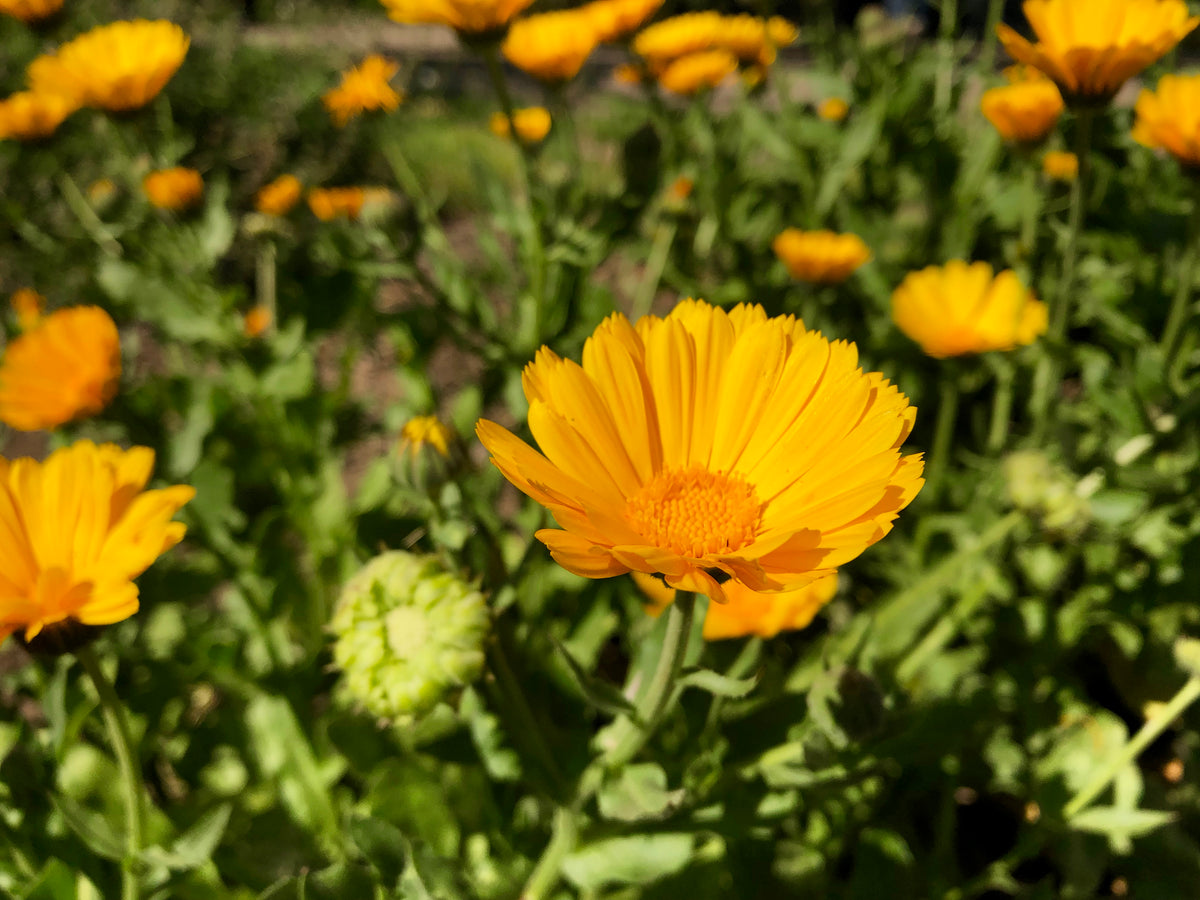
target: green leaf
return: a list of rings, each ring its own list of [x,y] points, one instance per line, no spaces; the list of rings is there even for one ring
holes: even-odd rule
[[[1131,839],[1149,834],[1174,821],[1177,816],[1172,812],[1112,807],[1090,807],[1072,818],[1069,823],[1075,829],[1108,837],[1116,852],[1129,853]]]
[[[102,815],[86,808],[77,801],[63,794],[53,794],[51,798],[53,805],[62,815],[68,826],[83,842],[88,848],[101,857],[113,860],[120,860],[124,858],[125,852],[123,837],[117,828]]]
[[[597,890],[608,885],[645,885],[682,870],[692,858],[694,840],[690,833],[663,833],[624,836],[597,841],[579,848],[565,858],[562,869],[564,876],[580,890]]]
[[[684,794],[683,790],[667,791],[667,776],[662,767],[655,763],[644,763],[626,766],[616,777],[606,781],[596,798],[601,816],[609,819],[628,822],[660,818],[680,802]]]
[[[759,679],[757,674],[746,678],[733,678],[709,669],[697,668],[686,671],[680,678],[678,684],[680,688],[695,687],[720,697],[739,698],[747,696],[757,684]]]
[[[373,817],[358,817],[351,821],[348,829],[350,838],[366,860],[377,870],[384,886],[390,890],[394,888],[405,870],[407,842],[402,832],[389,822]]]
[[[554,645],[567,666],[576,685],[586,700],[598,709],[613,715],[634,715],[635,707],[618,688],[611,684],[591,677],[579,664],[563,644],[559,640],[554,640]]]
[[[172,843],[169,849],[155,846],[148,848],[144,853],[145,858],[153,864],[160,864],[176,871],[188,871],[199,867],[210,860],[226,830],[232,810],[232,804],[225,803],[208,812]]]

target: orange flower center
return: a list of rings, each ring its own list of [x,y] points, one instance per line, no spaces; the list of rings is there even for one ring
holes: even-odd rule
[[[663,470],[626,501],[626,519],[650,544],[687,558],[697,558],[736,551],[754,540],[761,515],[761,508],[754,487],[740,478],[695,466]]]

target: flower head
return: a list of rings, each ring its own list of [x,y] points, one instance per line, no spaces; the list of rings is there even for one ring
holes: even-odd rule
[[[292,210],[301,197],[303,190],[301,182],[292,174],[283,174],[259,190],[255,196],[255,207],[258,212],[271,216],[282,217]]]
[[[681,14],[661,21],[644,29],[635,37],[632,45],[635,52],[644,59],[653,71],[659,71],[673,60],[717,46],[722,26],[722,17],[717,12],[706,11]]]
[[[62,122],[77,108],[73,100],[58,94],[27,91],[13,94],[0,101],[0,139],[32,140],[47,137],[54,133]]]
[[[59,11],[63,4],[63,0],[0,0],[0,14],[8,15],[28,24],[34,23],[50,17]]]
[[[815,283],[834,283],[843,281],[858,268],[871,259],[871,252],[862,239],[852,233],[840,234],[829,231],[805,231],[789,227],[775,238],[772,245],[776,254],[794,279]]]
[[[750,635],[771,639],[783,631],[798,630],[807,627],[820,609],[833,599],[837,591],[837,575],[833,574],[819,579],[796,590],[772,593],[757,592],[737,583],[729,583],[725,589],[728,602],[710,604],[703,624],[703,638],[710,641],[743,637]],[[650,601],[646,608],[651,615],[660,615],[674,599],[674,592],[656,577],[635,571],[632,577]]]
[[[36,291],[30,288],[20,288],[11,295],[10,304],[17,317],[19,326],[22,331],[27,331],[34,327],[41,318],[45,307],[45,298]]]
[[[559,83],[574,78],[597,45],[598,36],[588,15],[580,10],[566,10],[540,14],[517,20],[510,27],[501,49],[507,59],[525,72],[546,83]]]
[[[490,33],[502,31],[512,19],[527,8],[534,0],[381,0],[389,15],[395,21],[407,24],[437,24],[450,26],[463,36],[474,37],[485,36]]]
[[[6,562],[0,581],[0,639],[22,628],[27,642],[72,623],[88,626],[106,625],[126,619],[138,610],[138,587],[132,582],[161,554],[182,540],[185,524],[170,520],[196,493],[189,485],[144,491],[153,467],[154,451],[140,446],[126,451],[114,445],[80,441],[52,453],[43,463],[25,457],[14,461],[0,458],[0,540]]]
[[[248,338],[253,339],[262,336],[271,325],[273,320],[272,310],[263,305],[256,305],[246,312],[243,318],[243,334]]]
[[[513,110],[513,119],[519,139],[526,144],[535,144],[543,140],[549,132],[552,122],[550,114],[544,107],[532,107]],[[492,113],[489,123],[490,130],[499,137],[509,137],[511,129],[508,117],[502,112]]]
[[[378,717],[408,719],[429,711],[450,691],[468,685],[479,676],[484,662],[483,643],[489,628],[489,615],[484,595],[441,567],[436,558],[391,550],[374,558],[345,584],[329,627],[336,636],[333,653],[335,665],[342,670],[344,694]]]
[[[403,99],[403,94],[392,88],[388,81],[399,71],[399,65],[379,55],[374,54],[365,58],[360,65],[343,73],[340,85],[328,91],[322,97],[323,104],[338,127],[343,127],[352,119],[364,112],[375,111],[392,111],[398,108]]]
[[[578,10],[589,18],[598,42],[605,43],[616,41],[635,31],[662,6],[664,0],[593,0]]]
[[[75,419],[99,413],[115,395],[121,371],[120,347],[116,326],[107,313],[98,307],[85,306],[61,309],[34,321],[29,329],[9,342],[0,361],[0,421],[18,430],[27,431],[53,428]]]
[[[1031,43],[1005,24],[997,25],[997,34],[1013,59],[1037,68],[1054,81],[1069,100],[1107,102],[1126,81],[1166,54],[1200,23],[1200,17],[1190,17],[1185,0],[1025,0],[1023,9],[1038,42]]]
[[[175,211],[185,210],[198,202],[203,195],[204,187],[203,179],[197,170],[185,167],[174,167],[169,169],[152,171],[143,178],[143,190],[150,203],[157,208]]]
[[[854,344],[830,342],[792,317],[768,318],[762,307],[741,305],[729,311],[687,299],[666,318],[642,317],[635,327],[620,313],[606,319],[584,345],[582,367],[543,347],[523,375],[530,427],[541,454],[494,422],[480,420],[476,432],[507,479],[553,513],[560,528],[536,532],[559,564],[582,577],[602,578],[634,571],[662,575],[671,588],[702,592],[721,603],[728,599],[724,585],[732,581],[762,592],[799,587],[829,573],[884,536],[921,487],[922,459],[899,453],[916,415],[908,400],[880,374],[860,371]]]
[[[1145,146],[1155,149],[1165,149],[1185,166],[1192,168],[1200,167],[1200,75],[1166,75],[1160,79],[1154,91],[1143,89],[1136,103],[1133,138]]]
[[[992,267],[984,262],[969,263],[954,259],[942,267],[931,266],[907,276],[892,294],[892,318],[901,330],[920,345],[926,354],[940,358],[1010,349],[1031,343],[1047,329],[1047,308],[1022,285],[1014,272],[1006,270],[994,276]]]
[[[1079,160],[1075,153],[1060,151],[1048,151],[1042,158],[1043,173],[1052,180],[1070,182],[1077,178],[1079,170]]]
[[[1020,81],[986,91],[981,100],[981,110],[1004,139],[1024,143],[1034,143],[1046,137],[1055,126],[1064,108],[1062,97],[1056,85],[1048,79],[1041,79]]]
[[[841,122],[846,118],[849,112],[849,105],[844,99],[837,97],[829,97],[821,102],[817,107],[817,116],[823,120],[831,122]]]
[[[313,188],[308,193],[307,202],[314,215],[322,221],[331,221],[338,218],[344,218],[354,222],[358,219],[366,199],[366,190],[360,187],[343,187],[339,188]]]
[[[715,88],[729,76],[736,72],[738,67],[737,57],[726,49],[711,49],[683,56],[669,63],[658,75],[658,83],[665,89],[673,93],[691,96],[703,89]]]
[[[416,416],[406,422],[401,431],[401,452],[417,456],[427,444],[442,457],[448,457],[451,442],[454,438],[453,432],[434,415]]]
[[[31,88],[36,92],[60,94],[73,100],[77,105],[95,107],[113,111],[125,111],[142,107],[155,97],[180,67],[189,47],[189,39],[178,25],[167,21],[136,20],[116,22],[95,28],[63,45],[54,53],[38,57],[28,66],[27,77]]]

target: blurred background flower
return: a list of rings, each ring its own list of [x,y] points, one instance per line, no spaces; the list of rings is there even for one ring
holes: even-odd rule
[[[153,171],[144,176],[142,184],[143,190],[150,203],[157,208],[174,211],[186,210],[196,204],[204,194],[204,184],[200,173],[194,169],[186,167],[173,167],[168,169]]]
[[[399,65],[379,55],[374,54],[365,58],[359,65],[343,73],[341,84],[323,94],[322,101],[336,125],[343,127],[351,120],[364,112],[379,111],[392,111],[398,108],[403,99],[403,94],[392,88],[389,82],[399,70]]]
[[[771,246],[793,279],[814,283],[834,283],[843,281],[871,258],[871,252],[861,238],[854,234],[838,234],[827,230],[817,231],[805,231],[795,228],[788,228],[775,237]]]

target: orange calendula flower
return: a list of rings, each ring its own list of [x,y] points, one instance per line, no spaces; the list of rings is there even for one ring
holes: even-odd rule
[[[43,642],[54,645],[56,637],[81,626],[100,626],[119,622],[134,614],[139,607],[138,587],[132,582],[162,554],[181,540],[187,527],[171,517],[196,494],[193,488],[181,485],[145,491],[154,464],[154,451],[141,446],[125,451],[114,445],[80,441],[54,452],[43,463],[27,458],[0,461],[0,543],[6,563],[0,577],[0,640],[21,629],[25,640],[32,641],[45,631]]]
[[[981,100],[981,110],[1004,139],[1021,143],[1034,143],[1043,139],[1053,130],[1065,106],[1060,91],[1052,81],[1044,79],[1022,80],[986,91]]]
[[[34,140],[50,136],[77,107],[72,99],[56,94],[28,91],[13,94],[0,101],[0,139]]]
[[[59,11],[63,5],[63,0],[0,0],[0,14],[8,15],[28,24],[34,23],[50,17]]]
[[[379,55],[370,55],[364,59],[360,65],[343,73],[341,83],[323,95],[322,102],[336,124],[341,128],[361,113],[373,111],[393,111],[399,107],[404,95],[392,88],[388,81],[399,71],[399,65]]]
[[[1075,153],[1060,151],[1050,151],[1045,153],[1042,159],[1043,174],[1053,180],[1071,182],[1077,178],[1079,170],[1079,160]]]
[[[265,215],[281,217],[287,215],[301,198],[303,191],[302,183],[292,174],[283,174],[259,190],[255,196],[255,207],[257,211]]]
[[[587,14],[578,10],[567,10],[536,15],[513,22],[501,47],[503,54],[514,65],[543,82],[558,83],[574,78],[597,45],[598,37]]]
[[[519,139],[525,144],[535,144],[543,140],[549,132],[552,122],[550,114],[544,107],[532,107],[513,110],[513,119]],[[499,137],[508,138],[511,130],[508,117],[502,112],[495,112],[489,119],[489,129]]]
[[[906,397],[878,373],[862,373],[854,344],[829,341],[791,316],[769,318],[760,306],[741,305],[729,311],[687,299],[664,318],[645,316],[634,327],[621,313],[609,316],[586,342],[580,366],[543,347],[522,375],[530,427],[540,453],[496,423],[480,419],[476,433],[505,477],[552,513],[560,527],[536,532],[558,564],[583,577],[602,578],[634,571],[662,575],[670,588],[704,593],[720,603],[729,600],[725,586],[731,581],[761,592],[797,588],[830,573],[883,537],[923,484],[921,458],[899,453],[916,416]]]
[[[75,419],[98,414],[115,395],[121,372],[119,337],[115,323],[103,309],[92,306],[59,309],[32,322],[26,331],[9,342],[0,361],[0,421],[20,431],[32,431],[57,427]]]
[[[343,218],[355,222],[359,217],[366,199],[366,191],[360,187],[342,187],[340,188],[315,188],[310,190],[307,197],[308,205],[315,216],[322,221],[331,221],[338,218]]]
[[[246,312],[243,317],[243,334],[248,338],[254,339],[264,334],[271,325],[273,320],[272,312],[268,307],[261,305],[256,305]]]
[[[861,238],[851,233],[839,234],[829,231],[805,231],[794,228],[788,228],[775,237],[772,245],[774,252],[794,279],[815,283],[834,283],[843,281],[858,268],[871,259],[871,252]]]
[[[1023,9],[1038,42],[1032,43],[1004,24],[997,25],[997,34],[1013,59],[1039,69],[1055,82],[1068,100],[1107,102],[1126,81],[1166,54],[1200,23],[1200,17],[1190,17],[1185,0],[1024,0]]]
[[[837,578],[835,574],[824,577],[796,590],[771,593],[757,592],[733,581],[724,588],[728,602],[710,604],[703,624],[703,638],[710,641],[743,637],[751,635],[771,639],[783,631],[798,630],[807,627],[820,609],[833,599],[837,591]],[[635,571],[631,575],[650,601],[645,610],[654,617],[660,615],[674,599],[674,592],[658,578]]]
[[[152,205],[161,209],[179,211],[187,209],[197,203],[203,195],[204,189],[203,179],[197,170],[185,167],[175,167],[150,172],[143,178],[142,187],[147,198]]]
[[[822,101],[817,107],[817,113],[818,117],[825,121],[834,122],[841,122],[846,118],[849,112],[849,104],[843,99],[836,97],[831,97]]]
[[[725,49],[713,49],[687,55],[670,62],[658,75],[658,81],[661,87],[673,93],[689,96],[695,94],[704,89],[714,88],[738,70],[737,56]]]
[[[660,21],[646,28],[635,37],[632,46],[635,52],[647,61],[653,71],[659,71],[672,61],[681,57],[711,49],[717,45],[722,25],[722,17],[717,12],[701,12],[687,13]]]
[[[454,433],[434,415],[426,415],[412,418],[402,427],[400,449],[402,454],[409,454],[416,457],[426,445],[431,446],[441,457],[448,457],[451,443]]]
[[[1010,349],[1031,343],[1047,329],[1047,309],[1020,281],[1013,271],[1005,270],[994,276],[992,266],[983,262],[968,263],[955,259],[942,267],[932,266],[909,274],[892,294],[892,318],[899,328],[920,345],[927,355],[940,358]]]
[[[34,327],[41,318],[45,307],[45,298],[36,291],[29,288],[21,288],[14,292],[10,299],[10,304],[17,317],[19,326],[22,331],[27,331]]]
[[[637,29],[662,6],[663,0],[595,0],[578,9],[588,17],[598,42],[607,43],[619,40]]]
[[[1135,106],[1135,120],[1132,136],[1138,142],[1152,149],[1164,149],[1185,166],[1191,168],[1200,167],[1200,75],[1166,75],[1160,79],[1155,90],[1142,89]]]
[[[389,15],[395,21],[407,24],[434,24],[447,25],[466,37],[481,37],[503,30],[513,18],[530,6],[533,0],[381,0]]]
[[[140,108],[155,98],[181,65],[189,47],[189,39],[179,26],[167,21],[136,20],[116,22],[95,28],[63,45],[54,53],[38,57],[28,67],[27,80],[35,92],[61,94],[79,105],[119,112]]]

